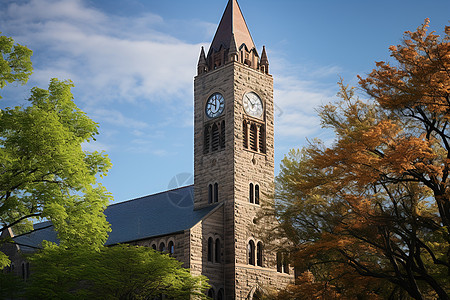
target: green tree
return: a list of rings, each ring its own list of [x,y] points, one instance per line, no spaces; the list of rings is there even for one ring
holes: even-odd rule
[[[181,268],[181,263],[168,255],[159,253],[148,247],[121,245],[101,248],[99,252],[84,248],[75,248],[67,249],[53,245],[47,245],[44,250],[33,256],[32,261],[33,275],[26,291],[27,298],[32,299],[150,299],[162,294],[174,299],[188,299],[192,296],[197,296],[201,299],[206,299],[204,291],[208,289],[207,278],[203,276],[192,276],[188,269]]]
[[[449,188],[450,138],[449,128],[450,106],[450,27],[446,27],[444,37],[427,32],[428,20],[414,32],[406,32],[402,45],[389,48],[396,65],[380,62],[366,78],[360,78],[360,86],[372,99],[365,101],[356,98],[354,89],[340,83],[340,102],[323,106],[319,110],[323,125],[334,130],[337,139],[329,148],[317,140],[301,151],[292,151],[284,158],[278,181],[278,216],[284,231],[290,234],[296,245],[292,257],[299,269],[312,270],[315,279],[308,287],[327,286],[330,292],[343,297],[400,297],[402,289],[415,299],[436,298],[449,300],[450,286],[450,192]],[[369,283],[364,291],[358,291],[354,281]]]
[[[4,36],[0,36],[0,89],[6,86],[7,83],[18,82],[23,84],[27,82],[28,79],[32,72],[32,65],[31,61],[32,51],[26,47],[18,44],[14,44],[14,40],[12,38]],[[0,99],[2,98],[0,94]]]
[[[73,84],[69,81],[60,81],[52,79],[47,90],[33,87],[29,106],[23,107],[5,108],[0,113],[0,232],[13,226],[27,232],[32,229],[31,221],[46,219],[53,222],[62,246],[89,245],[94,248],[99,247],[106,241],[109,226],[103,213],[111,197],[102,185],[96,182],[96,175],[104,176],[112,164],[104,153],[82,151],[82,144],[91,141],[97,133],[98,125],[75,105],[71,91]],[[7,264],[6,257],[0,258],[0,269]]]

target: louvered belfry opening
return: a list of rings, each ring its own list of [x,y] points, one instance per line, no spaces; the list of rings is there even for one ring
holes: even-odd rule
[[[212,126],[211,139],[211,151],[213,152],[218,150],[219,148],[219,128],[215,122]]]
[[[204,143],[203,148],[204,154],[208,154],[208,153],[217,151],[225,148],[226,141],[225,138],[225,122],[224,120],[218,121],[206,124],[204,127],[204,135],[203,139]]]
[[[262,124],[259,129],[258,144],[259,148],[259,152],[264,153],[266,153],[265,140],[265,128]]]
[[[204,149],[203,149],[205,154],[209,153],[210,143],[210,128],[207,124],[204,129]]]
[[[258,151],[257,144],[257,127],[254,123],[250,125],[249,140],[250,145],[250,149],[254,151]]]
[[[246,120],[244,120],[243,123],[243,147],[246,149],[248,149],[249,145],[248,144],[248,131],[247,124],[248,124]]]
[[[249,120],[243,120],[243,136],[242,134],[243,141],[243,148],[246,149],[261,153],[266,153],[266,144],[265,125],[261,122]]]
[[[220,124],[220,147],[221,149],[225,148],[225,121],[223,120]]]

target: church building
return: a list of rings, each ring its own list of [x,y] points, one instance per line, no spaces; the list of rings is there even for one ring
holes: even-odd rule
[[[206,275],[211,286],[207,295],[214,299],[260,299],[261,292],[283,288],[294,280],[293,269],[258,236],[266,221],[257,217],[262,208],[261,204],[274,192],[274,115],[273,78],[270,74],[268,58],[264,46],[259,55],[237,1],[229,0],[212,42],[207,53],[201,48],[194,85],[194,185],[184,187],[111,205],[104,211],[112,229],[106,245],[126,243],[151,247],[156,250],[170,253],[195,275]],[[35,251],[44,239],[57,242],[56,234],[48,222],[35,225],[46,228],[27,234],[13,237],[16,244],[10,246],[9,253],[16,273],[24,277],[28,276],[28,264],[18,254]]]

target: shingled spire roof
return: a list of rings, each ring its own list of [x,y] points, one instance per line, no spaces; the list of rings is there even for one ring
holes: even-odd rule
[[[219,25],[209,50],[207,54],[211,53],[212,49],[218,51],[222,45],[226,49],[230,49],[230,42],[232,39],[233,33],[235,41],[238,50],[244,43],[249,51],[256,47],[255,46],[239,6],[236,0],[229,0],[226,8]]]

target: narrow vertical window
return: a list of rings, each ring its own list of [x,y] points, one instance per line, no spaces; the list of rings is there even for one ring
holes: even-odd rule
[[[27,280],[30,276],[30,266],[29,262],[26,262],[26,278]]]
[[[276,256],[277,268],[277,272],[281,272],[280,273],[283,271],[282,268],[282,256],[281,252],[277,252]]]
[[[283,272],[287,274],[289,274],[289,267],[287,255],[284,254],[283,257]]]
[[[248,132],[247,121],[244,120],[243,123],[243,147],[246,149],[248,149],[249,145],[248,147]]]
[[[24,276],[26,276],[25,263],[22,263],[22,277],[25,281],[26,277]]]
[[[209,153],[210,147],[210,135],[211,135],[209,126],[207,124],[204,129],[204,152],[205,154]]]
[[[254,203],[254,187],[253,183],[250,183],[249,186],[249,201],[250,203]]]
[[[210,298],[214,299],[214,289],[212,288],[208,290],[207,296]]]
[[[221,245],[220,240],[221,239],[217,238],[215,244],[215,261],[216,263],[220,263],[221,259],[220,260],[221,249]]]
[[[255,245],[253,241],[251,239],[248,244],[248,263],[251,265],[255,265]]]
[[[257,245],[257,266],[261,266],[262,268],[263,264],[263,246],[261,242],[258,242]]]
[[[218,187],[218,183],[215,183],[214,186],[214,202],[218,202],[218,193],[219,195]]]
[[[171,240],[168,244],[168,250],[170,255],[173,255],[174,253],[174,242],[172,241]]]
[[[218,124],[213,124],[212,128],[211,147],[211,151],[213,152],[218,150],[219,148],[220,138],[219,133],[219,129],[217,125]]]
[[[210,184],[208,186],[208,203],[210,203],[210,205],[213,201],[213,186],[214,185]]]
[[[221,149],[225,148],[225,121],[223,120],[220,125],[220,147]]]
[[[258,204],[259,206],[260,202],[260,196],[259,185],[257,184],[255,184],[255,204]]]
[[[164,241],[163,243],[162,241],[159,247],[159,251],[161,252],[165,252],[166,250]]]
[[[264,153],[266,153],[265,140],[265,130],[264,125],[262,125],[260,126],[259,135],[259,144],[258,142],[259,148],[259,152]]]
[[[224,291],[222,287],[221,289],[219,289],[217,297],[217,300],[224,300]]]
[[[208,246],[207,253],[207,260],[210,262],[214,261],[213,260],[213,238],[211,237],[209,238],[208,239],[208,243],[207,248]]]

